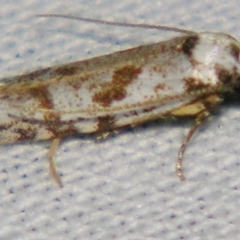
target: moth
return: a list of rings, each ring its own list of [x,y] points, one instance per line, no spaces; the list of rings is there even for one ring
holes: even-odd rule
[[[240,84],[240,43],[230,35],[222,33],[205,32],[199,33],[183,29],[143,24],[131,24],[111,22],[53,14],[38,15],[44,17],[64,17],[104,24],[132,27],[156,28],[162,30],[174,31],[181,34],[169,40],[133,48],[85,60],[59,65],[9,78],[1,79],[0,92],[0,144],[14,143],[20,141],[43,140],[52,139],[48,156],[50,165],[50,171],[60,187],[64,186],[56,170],[54,162],[55,155],[61,139],[66,136],[81,133],[87,134],[96,133],[102,138],[106,138],[111,132],[127,126],[135,126],[150,120],[167,117],[191,117],[195,119],[194,123],[182,142],[177,156],[176,172],[180,179],[184,180],[182,165],[183,157],[187,144],[194,133],[216,106],[222,102],[225,93],[233,92]]]

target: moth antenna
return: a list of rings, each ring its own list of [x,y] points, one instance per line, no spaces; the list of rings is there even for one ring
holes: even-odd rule
[[[128,23],[124,23],[111,21],[100,20],[96,19],[79,17],[67,15],[57,14],[39,14],[35,16],[38,17],[49,17],[64,18],[82,21],[108,25],[115,26],[120,26],[138,28],[157,29],[159,30],[177,32],[187,34],[195,34],[196,32],[184,29],[174,27],[170,27],[161,25],[141,24]]]

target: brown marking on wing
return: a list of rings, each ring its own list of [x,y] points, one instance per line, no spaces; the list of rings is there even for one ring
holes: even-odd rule
[[[63,124],[59,122],[55,122],[54,124],[48,125],[48,130],[52,132],[54,136],[54,137],[58,137],[60,138],[68,136],[71,136],[77,134],[78,132],[75,128],[74,126],[70,125],[63,125]]]
[[[198,43],[199,42],[199,38],[196,34],[196,36],[189,36],[184,43],[183,42],[182,49],[183,53],[189,56],[190,58],[192,55],[192,53],[195,47]]]
[[[70,123],[64,123],[62,122],[58,119],[52,119],[50,120],[45,118],[45,120],[43,121],[32,121],[30,118],[30,121],[22,119],[22,123],[30,123],[26,126],[22,125],[21,122],[18,122],[17,126],[13,125],[12,127],[11,125],[10,131],[12,131],[18,135],[17,139],[15,139],[15,141],[19,141],[38,140],[43,140],[57,138],[55,137],[61,138],[74,135],[78,133],[77,129]],[[41,130],[48,131],[44,133],[39,135],[39,130]],[[4,130],[9,130],[9,129],[10,128],[6,129]]]
[[[40,107],[46,109],[51,109],[53,108],[53,104],[51,96],[48,91],[47,87],[43,86],[44,85],[40,85],[36,87],[32,87],[28,89],[26,89],[31,96],[36,99],[40,102]]]
[[[132,83],[142,71],[141,67],[136,67],[132,65],[130,65],[116,70],[113,74],[112,81],[106,84],[101,86],[101,90],[96,93],[95,94],[92,99],[94,103],[95,102],[103,106],[103,107],[107,107],[110,106],[113,101],[119,101],[125,98],[127,93],[126,89],[128,85]]]
[[[29,120],[24,120],[24,122],[28,122],[34,126],[34,125],[37,126],[36,129],[41,128],[41,127],[45,129],[49,132],[49,136],[47,138],[43,137],[39,137],[39,139],[49,139],[56,138],[56,137],[60,138],[68,136],[74,135],[79,132],[77,131],[78,130],[74,127],[72,122],[71,121],[67,122],[62,122],[59,115],[54,113],[47,113],[44,115],[44,119],[43,121]]]
[[[83,82],[88,81],[88,80],[93,78],[93,74],[80,74],[82,75],[72,76],[72,77],[70,81],[69,80],[65,83],[71,86],[76,90],[79,90],[82,86]]]
[[[160,83],[162,84],[159,84],[154,87],[154,90],[157,94],[159,90],[161,91],[165,89],[166,85],[165,83]]]
[[[218,77],[220,81],[224,84],[228,86],[232,86],[233,84],[231,83],[235,81],[236,82],[236,84],[239,79],[239,76],[238,71],[236,67],[233,68],[232,71],[230,71],[221,66],[216,65],[215,68],[217,70],[215,70]]]
[[[36,139],[35,138],[37,134],[37,129],[33,128],[30,127],[30,125],[27,129],[19,128],[14,129],[14,133],[17,133],[19,136],[17,140],[18,141],[24,141]]]
[[[51,69],[52,68],[44,68],[46,69],[37,70],[30,73],[20,75],[17,80],[18,80],[17,82],[21,83],[25,84],[23,83],[28,83],[32,81],[36,81],[36,80],[38,81],[42,79],[46,74],[50,73]]]
[[[0,132],[6,130],[10,129],[14,124],[12,123],[4,123],[0,125]]]
[[[216,69],[218,70],[216,71],[219,79],[220,81],[226,84],[231,82],[233,78],[233,76],[228,70],[221,68],[220,69]]]
[[[69,66],[71,65],[68,65],[64,66],[60,66],[53,69],[52,73],[55,77],[55,75],[58,76],[63,77],[67,76],[71,76],[75,74],[79,71],[79,67],[77,65]]]
[[[103,132],[110,131],[108,130],[114,129],[114,118],[111,116],[105,116],[103,117],[98,117],[98,131]]]
[[[230,53],[238,63],[240,61],[239,57],[240,59],[240,50],[238,45],[234,43],[233,42],[230,46]]]
[[[32,87],[28,89],[27,88],[28,93],[38,100],[39,104],[39,108],[47,110],[44,113],[44,118],[46,122],[59,122],[60,120],[60,113],[55,112],[47,111],[49,109],[53,109],[54,107],[54,106],[51,95],[50,94],[47,87],[43,85],[40,85],[36,87]]]
[[[190,78],[184,78],[183,81],[185,84],[185,91],[191,93],[193,91],[195,91],[207,89],[210,87],[211,87],[211,85],[206,83],[203,83],[201,79],[199,79],[192,77],[188,77]]]

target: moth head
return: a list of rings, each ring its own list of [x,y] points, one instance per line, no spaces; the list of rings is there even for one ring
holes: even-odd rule
[[[207,66],[211,69],[215,69],[216,74],[221,83],[231,88],[235,87],[236,85],[240,86],[240,43],[234,38],[230,35],[221,33],[214,33],[206,32],[199,35],[199,41],[196,47],[196,51],[199,55],[195,55],[195,60],[199,63],[199,59],[203,65]]]
[[[217,70],[218,76],[221,82],[225,83],[223,84],[228,84],[234,87],[236,86],[240,87],[240,43],[235,39],[232,36],[224,34],[224,40],[226,40],[222,42],[222,53],[220,57],[219,55],[220,61],[217,65]]]

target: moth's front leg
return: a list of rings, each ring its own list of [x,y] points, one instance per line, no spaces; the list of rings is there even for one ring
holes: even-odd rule
[[[195,133],[198,128],[210,114],[207,110],[202,111],[204,112],[199,113],[199,115],[197,116],[193,125],[190,129],[187,135],[183,138],[180,149],[179,149],[177,161],[176,168],[176,172],[181,181],[185,180],[185,178],[183,172],[182,166],[183,158],[187,145],[192,137],[194,133]]]
[[[204,98],[202,99],[182,107],[178,109],[171,112],[172,115],[177,117],[184,116],[191,116],[195,117],[195,121],[193,125],[190,129],[186,136],[183,138],[180,149],[179,149],[176,167],[176,172],[181,181],[185,179],[183,172],[182,166],[184,154],[187,146],[193,135],[196,131],[198,128],[210,114],[211,109],[213,109],[217,105],[223,100],[217,95],[211,95]]]

